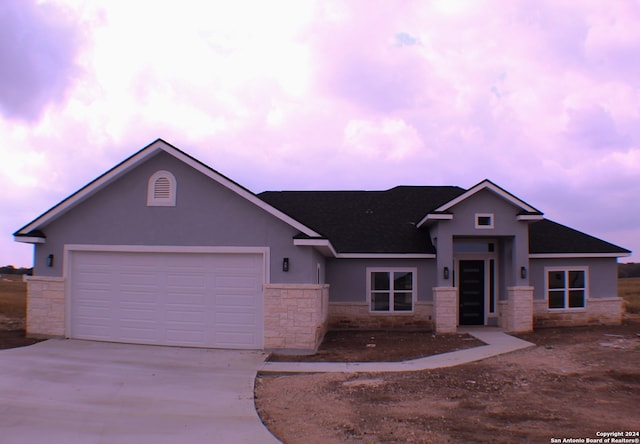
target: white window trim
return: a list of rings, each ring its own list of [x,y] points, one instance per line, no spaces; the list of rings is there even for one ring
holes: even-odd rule
[[[589,266],[552,266],[544,268],[544,276],[545,288],[544,286],[546,307],[550,311],[555,312],[572,311],[570,312],[579,311],[584,311],[587,307],[587,302],[590,296],[589,285]],[[565,272],[576,271],[580,271],[584,272],[585,285],[584,288],[585,293],[584,296],[584,306],[580,307],[569,307],[569,303],[567,289],[569,287],[565,287],[565,307],[561,308],[549,308],[549,273],[554,271],[561,271]]]
[[[373,314],[393,315],[412,314],[414,313],[417,300],[417,268],[413,267],[366,267],[366,283],[367,301],[369,312]],[[371,274],[374,272],[386,272],[390,273],[399,272],[412,272],[412,289],[411,291],[412,295],[411,299],[412,301],[411,310],[395,311],[393,309],[393,289],[389,290],[390,295],[389,306],[389,310],[387,311],[372,310],[371,301],[372,290],[371,285]],[[392,284],[393,279],[389,280]]]
[[[160,170],[151,175],[148,182],[147,199],[147,206],[176,206],[177,185],[176,180],[174,175],[168,171],[164,170]],[[156,198],[154,193],[155,189],[155,184],[158,179],[163,177],[168,178],[170,189],[169,197],[165,198]]]
[[[475,213],[475,219],[474,217],[475,227],[477,229],[494,229],[494,224],[495,218],[493,213]],[[487,217],[491,220],[489,225],[483,225],[479,224],[479,219],[483,217]]]

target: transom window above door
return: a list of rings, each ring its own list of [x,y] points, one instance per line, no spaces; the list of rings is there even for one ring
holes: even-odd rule
[[[453,245],[453,249],[454,253],[472,253],[479,254],[488,253],[492,254],[496,252],[496,240],[478,239],[454,239]]]
[[[385,269],[372,268],[367,269],[368,279],[367,285],[368,299],[371,312],[412,312],[414,304],[416,284],[416,269]]]

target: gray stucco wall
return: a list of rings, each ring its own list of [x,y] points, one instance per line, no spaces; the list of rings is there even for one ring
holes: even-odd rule
[[[326,280],[331,285],[330,302],[367,302],[367,267],[389,268],[406,267],[417,267],[417,296],[419,301],[432,301],[433,295],[432,288],[436,286],[435,267],[435,259],[329,259],[326,264]]]
[[[166,153],[160,152],[124,175],[43,228],[48,242],[35,247],[35,274],[45,276],[62,276],[63,249],[65,244],[132,245],[270,247],[271,282],[284,283],[315,283],[317,279],[317,261],[324,261],[311,247],[294,247],[292,238],[298,231],[220,184]],[[159,169],[172,172],[177,182],[177,201],[175,207],[150,207],[146,206],[148,178]],[[282,260],[286,256],[290,261],[290,272],[282,272]],[[53,267],[46,267],[46,257],[52,253],[55,258]]]
[[[520,273],[516,272],[522,266],[528,267],[528,226],[526,222],[516,220],[517,215],[522,210],[487,190],[483,190],[454,206],[451,210],[454,216],[452,220],[438,221],[437,231],[438,271],[445,267],[453,268],[453,251],[451,245],[454,237],[465,237],[503,239],[505,248],[500,257],[501,275],[505,281],[505,286],[514,286],[527,285],[528,281],[520,278]],[[494,228],[475,228],[475,213],[489,213],[494,215]],[[438,286],[450,286],[453,282],[442,279],[442,273],[437,273]]]
[[[531,259],[530,263],[531,273],[531,284],[534,288],[534,300],[545,300],[545,267],[588,267],[588,285],[590,298],[609,298],[617,296],[617,258],[577,258],[555,259]]]
[[[513,266],[513,245],[516,238],[510,237],[501,240],[498,244],[499,257],[498,264],[498,300],[508,300],[508,287],[512,286],[512,282],[515,280]]]

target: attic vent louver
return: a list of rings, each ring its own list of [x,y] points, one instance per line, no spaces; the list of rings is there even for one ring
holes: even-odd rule
[[[176,181],[174,175],[167,171],[161,170],[153,174],[150,178],[148,183],[147,206],[176,206]]]
[[[155,180],[154,187],[154,199],[168,199],[171,195],[171,185],[169,179],[166,177],[161,177]]]

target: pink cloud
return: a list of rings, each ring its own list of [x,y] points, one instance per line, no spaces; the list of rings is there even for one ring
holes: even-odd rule
[[[75,59],[80,43],[80,35],[71,18],[61,9],[52,4],[39,4],[30,0],[3,0],[0,4],[0,64],[0,111],[8,117],[29,121],[37,120],[47,104],[63,100],[77,73]]]
[[[624,237],[608,239],[640,252],[639,236],[629,237],[630,227],[640,226],[640,207],[632,204],[640,193],[638,155],[640,140],[638,93],[640,8],[634,2],[512,1],[454,1],[375,3],[365,0],[352,2],[321,2],[293,13],[295,20],[282,20],[286,5],[276,4],[260,10],[266,18],[245,17],[246,4],[231,12],[214,2],[207,11],[179,6],[185,17],[163,6],[153,11],[156,34],[140,35],[139,23],[124,6],[121,10],[107,2],[86,23],[97,23],[79,55],[84,64],[80,79],[68,76],[77,50],[75,33],[64,26],[48,29],[28,5],[35,40],[26,42],[61,56],[35,65],[26,52],[12,53],[17,67],[27,72],[35,66],[52,68],[50,80],[43,74],[13,84],[27,100],[22,104],[0,95],[6,116],[27,119],[23,135],[1,120],[0,127],[7,136],[2,149],[42,155],[42,164],[23,169],[36,190],[21,188],[34,213],[63,197],[159,136],[257,192],[272,189],[382,189],[401,184],[448,184],[469,187],[487,177],[546,212],[549,217],[596,234],[624,226]],[[25,221],[23,217],[6,222],[6,234]],[[0,167],[0,179],[16,185],[14,178]]]

